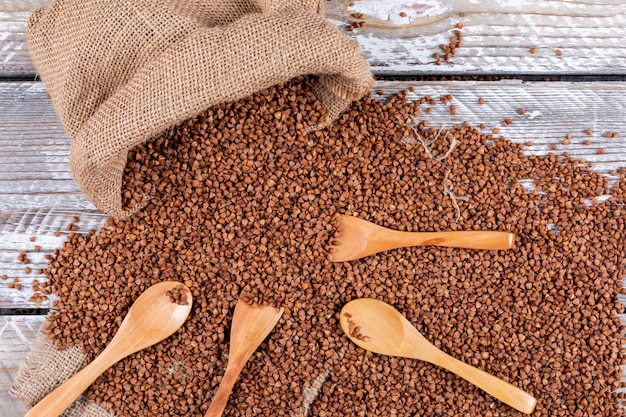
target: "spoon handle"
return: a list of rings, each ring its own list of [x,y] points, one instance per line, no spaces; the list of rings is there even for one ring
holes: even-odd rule
[[[218,417],[222,416],[224,410],[239,374],[242,369],[236,369],[227,365],[227,367],[217,391],[214,396],[212,401],[204,417]]]
[[[513,248],[515,237],[513,233],[498,231],[455,231],[433,232],[395,232],[394,237],[399,245],[406,246],[439,246],[455,248],[494,250],[503,250]]]
[[[57,417],[63,413],[94,381],[116,361],[110,359],[105,349],[99,356],[77,373],[50,393],[29,410],[25,417]]]
[[[532,413],[536,405],[536,399],[526,392],[488,373],[467,364],[439,350],[439,352],[434,359],[429,361],[454,373],[468,381],[501,401],[522,412],[528,414]]]

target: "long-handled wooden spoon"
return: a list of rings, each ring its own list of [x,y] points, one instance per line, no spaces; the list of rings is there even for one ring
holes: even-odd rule
[[[139,296],[131,307],[114,337],[105,349],[90,363],[84,368],[50,393],[32,408],[24,417],[57,417],[80,396],[80,394],[104,372],[118,361],[131,354],[155,344],[170,336],[180,328],[188,316],[192,305],[192,296],[190,290],[182,283],[171,281],[165,281],[152,286]],[[173,298],[176,302],[169,301]]]
[[[340,262],[358,259],[387,250],[413,246],[441,246],[457,248],[478,249],[489,249],[494,250],[509,249],[514,246],[515,234],[507,232],[495,231],[457,231],[435,232],[403,232],[386,228],[356,217],[345,215],[338,215],[336,220],[337,226],[337,232],[329,249],[329,259],[334,262]]]
[[[344,306],[340,314],[340,325],[348,337],[357,345],[362,348],[379,354],[418,359],[432,363],[450,371],[465,379],[501,401],[522,412],[529,414],[533,412],[536,404],[536,399],[526,392],[496,377],[462,362],[448,355],[427,341],[405,317],[391,306],[379,300],[363,298],[351,301]]]
[[[267,306],[253,306],[240,299],[235,307],[230,335],[229,359],[226,370],[219,387],[204,417],[220,417],[226,405],[234,384],[246,362],[275,326],[285,310]]]

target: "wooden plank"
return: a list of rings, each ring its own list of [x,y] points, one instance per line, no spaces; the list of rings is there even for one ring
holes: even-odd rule
[[[32,281],[43,278],[35,272],[47,265],[43,255],[61,246],[73,216],[80,216],[79,226],[83,232],[101,227],[106,217],[97,211],[81,192],[73,180],[66,163],[69,158],[69,140],[64,132],[41,83],[17,83],[0,83],[0,161],[0,275],[8,274],[8,282],[0,281],[0,308],[31,308],[35,305],[30,301]],[[524,148],[527,154],[546,154],[554,144],[556,153],[567,151],[571,155],[594,163],[593,169],[608,175],[612,182],[617,178],[609,173],[626,164],[626,92],[626,83],[528,83],[505,81],[497,82],[378,82],[373,91],[382,90],[388,95],[413,86],[416,92],[409,94],[410,100],[429,95],[438,100],[440,96],[452,94],[457,115],[451,115],[448,105],[421,105],[423,116],[435,127],[449,126],[466,121],[476,126],[484,122],[486,130],[499,129],[500,134],[517,143],[533,142],[533,146]],[[24,250],[28,251],[33,272],[26,274],[24,265],[17,261],[17,256]],[[7,288],[9,283],[15,276],[23,286],[22,292]],[[603,134],[608,131],[621,133],[621,139],[606,139]],[[573,136],[568,146],[560,144],[568,132]],[[505,128],[500,124],[507,117],[513,122]],[[35,244],[42,246],[41,253],[33,252]],[[592,137],[583,132],[588,128],[593,129]],[[517,114],[520,107],[526,109],[523,115]],[[58,230],[64,233],[58,237],[53,234]],[[478,105],[478,98],[483,98],[484,104]],[[432,107],[432,114],[427,114],[427,107]],[[598,149],[604,149],[604,154],[598,154]]]
[[[349,3],[345,0],[333,0],[325,3],[327,17],[350,37],[358,41],[374,72],[379,75],[462,74],[598,74],[626,74],[626,51],[623,47],[626,30],[626,4],[620,0],[584,0],[576,1],[556,0],[536,2],[503,0],[488,2],[469,0],[356,0]],[[26,25],[30,12],[49,3],[49,0],[5,0],[0,3],[0,76],[31,77],[36,73],[29,55],[26,40]],[[436,65],[433,55],[441,44],[448,44],[458,22],[462,25],[463,44],[447,64]],[[345,30],[350,23],[365,21],[366,26],[349,31]],[[363,19],[352,18],[355,13],[364,15]],[[556,49],[563,51],[561,56],[556,55]],[[537,53],[530,53],[531,48],[537,48]]]
[[[33,82],[0,83],[0,147],[3,151],[0,160],[0,191],[5,198],[0,199],[0,211],[10,210],[16,207],[23,209],[64,209],[68,207],[80,210],[95,210],[94,206],[86,199],[73,179],[68,167],[70,139],[66,134],[41,83]]]
[[[5,76],[13,76],[34,77],[35,69],[28,51],[26,39],[26,24],[29,14],[28,12],[6,12],[0,11],[0,40],[2,43],[0,50],[0,75]]]
[[[26,27],[28,18],[33,11],[50,3],[50,0],[28,0],[24,1],[16,0],[0,0],[0,76],[27,77],[33,77],[36,72],[30,56],[28,50],[26,39]]]
[[[326,15],[337,22],[364,20],[367,26],[353,30],[350,36],[357,40],[376,73],[388,75],[413,75],[421,73],[531,74],[616,73],[623,74],[626,69],[626,54],[621,46],[625,33],[622,29],[626,23],[626,4],[618,0],[592,1],[509,1],[479,2],[471,0],[428,0],[412,1],[392,0],[380,2],[375,0],[356,0],[349,6],[333,1]],[[462,45],[448,63],[436,66],[433,54],[438,51],[443,57],[440,45],[448,45],[457,24],[461,24]],[[355,12],[365,15],[364,19],[350,18]],[[562,56],[557,56],[556,49],[562,50]],[[536,54],[531,52],[531,48],[537,48]]]
[[[42,325],[45,320],[44,316],[0,316],[0,415],[6,417],[21,417],[27,412],[28,408],[24,403],[10,396],[8,392],[19,367],[24,360]]]

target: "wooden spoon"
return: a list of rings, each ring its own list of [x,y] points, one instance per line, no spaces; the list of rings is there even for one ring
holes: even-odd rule
[[[411,324],[405,317],[391,306],[379,300],[363,298],[351,301],[344,306],[340,314],[340,325],[348,337],[357,345],[362,348],[379,354],[410,358],[423,360],[444,368],[460,376],[501,401],[522,412],[529,414],[533,412],[536,404],[536,399],[524,391],[496,377],[462,362],[448,355],[427,341]]]
[[[283,308],[278,309],[270,306],[253,306],[240,299],[235,307],[230,335],[229,359],[226,370],[219,387],[204,417],[220,417],[226,405],[234,384],[245,364],[258,347],[275,326],[283,313]]]
[[[190,313],[192,302],[191,292],[184,284],[172,281],[165,281],[152,286],[139,296],[131,307],[114,337],[105,349],[89,364],[45,397],[28,412],[25,417],[57,417],[69,406],[105,371],[120,360],[131,354],[155,344],[170,336],[180,328]],[[173,290],[180,294],[177,300],[182,300],[183,305],[171,302],[169,292]]]
[[[336,220],[337,224],[337,233],[329,249],[330,260],[334,262],[340,262],[358,259],[387,250],[413,246],[441,246],[457,248],[498,250],[512,248],[514,244],[515,234],[507,232],[495,231],[457,231],[435,232],[405,232],[389,229],[359,218],[347,215],[338,215]]]

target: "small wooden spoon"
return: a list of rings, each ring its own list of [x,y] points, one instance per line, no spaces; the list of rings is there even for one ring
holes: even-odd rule
[[[278,309],[270,306],[253,306],[240,299],[235,307],[230,335],[230,341],[229,358],[226,370],[219,387],[204,417],[221,417],[235,382],[244,366],[253,353],[275,326],[283,313],[283,308]]]
[[[536,399],[524,391],[496,377],[462,362],[448,355],[427,341],[411,324],[405,317],[391,306],[381,301],[373,299],[356,299],[346,304],[340,314],[340,325],[348,337],[357,345],[362,348],[379,354],[423,360],[444,368],[460,376],[501,401],[522,412],[529,414],[533,412],[536,404]]]
[[[336,220],[337,224],[337,233],[329,249],[330,261],[335,262],[342,262],[358,259],[387,250],[413,246],[440,246],[457,248],[498,250],[503,249],[509,249],[514,246],[515,234],[507,232],[495,231],[457,231],[435,232],[405,232],[389,229],[359,218],[347,215],[338,215]]]
[[[90,385],[105,371],[120,360],[131,354],[155,344],[170,336],[180,328],[187,318],[190,312],[192,304],[192,296],[190,291],[182,282],[166,281],[153,285],[141,294],[130,308],[127,314],[114,337],[105,349],[89,364],[45,397],[28,412],[25,417],[57,417],[79,397],[82,392]],[[182,294],[186,298],[185,305],[171,302],[168,292],[173,290],[177,292],[182,292],[178,299],[183,299]]]

